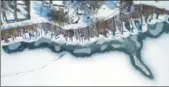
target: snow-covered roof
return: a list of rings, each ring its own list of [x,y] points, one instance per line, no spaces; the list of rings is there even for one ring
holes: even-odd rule
[[[119,7],[118,9],[117,7],[112,9],[107,7],[106,5],[103,5],[98,11],[97,15],[96,13],[96,18],[101,19],[107,20],[107,19],[111,18],[119,13],[120,9],[119,11]]]
[[[154,1],[133,1],[135,5],[136,4],[141,4],[139,3],[147,5],[156,6],[156,7],[164,9],[169,10],[169,1],[165,0],[163,1],[161,0],[156,2]]]
[[[76,29],[83,28],[89,26],[85,23],[80,23],[76,24],[71,24],[63,26],[62,28],[66,30],[72,29]]]
[[[28,20],[17,22],[12,23],[4,24],[1,26],[1,30],[5,30],[12,29],[18,27],[26,26],[27,25],[31,25],[44,22],[47,22],[48,20],[43,18],[43,19],[29,20]]]
[[[63,5],[63,1],[52,1],[53,4],[59,5]]]

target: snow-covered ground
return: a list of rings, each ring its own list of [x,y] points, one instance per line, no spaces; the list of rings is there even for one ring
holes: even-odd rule
[[[143,59],[146,63],[151,68],[155,75],[156,79],[153,81],[149,80],[144,77],[132,67],[131,63],[130,65],[129,57],[121,52],[112,52],[101,54],[96,54],[89,58],[80,58],[78,59],[74,57],[67,53],[61,59],[54,61],[55,59],[59,58],[59,55],[51,52],[47,49],[28,50],[20,53],[12,54],[6,54],[2,49],[1,56],[1,75],[8,75],[20,72],[28,72],[26,73],[5,77],[1,77],[1,85],[17,85],[15,86],[22,85],[54,85],[52,86],[59,85],[169,85],[169,61],[169,57],[168,50],[169,52],[169,47],[167,43],[169,43],[169,35],[165,34],[160,37],[161,38],[155,39],[146,39],[142,52],[143,56]],[[32,69],[39,69],[34,71]]]

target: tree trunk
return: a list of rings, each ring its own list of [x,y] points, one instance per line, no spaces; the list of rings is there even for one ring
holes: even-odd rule
[[[89,26],[88,28],[87,26],[88,32],[88,37],[90,41],[91,33]]]
[[[53,4],[52,1],[53,0],[50,0],[50,4]]]
[[[7,21],[7,17],[5,13],[6,12],[2,12],[3,16],[3,19],[0,20],[3,20],[4,19],[5,22],[9,22]],[[2,21],[1,23],[3,24]]]
[[[98,23],[100,22],[98,22],[94,25],[96,25],[96,29],[98,33],[98,37],[99,35],[99,24]]]
[[[18,1],[14,0],[14,13],[15,21],[18,21],[17,16],[17,2]]]
[[[28,9],[28,19],[30,19],[30,1],[28,0],[26,0],[26,4]]]

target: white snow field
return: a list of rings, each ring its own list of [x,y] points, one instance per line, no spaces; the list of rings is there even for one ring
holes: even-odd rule
[[[152,71],[155,75],[155,80],[152,81],[148,79],[143,76],[137,71],[134,69],[130,63],[129,58],[127,55],[121,52],[112,52],[101,54],[96,54],[92,56],[89,58],[77,58],[72,56],[68,53],[61,58],[61,59],[54,61],[55,59],[60,58],[58,54],[53,53],[47,49],[28,50],[23,52],[12,54],[6,54],[2,49],[1,56],[1,76],[6,75],[13,75],[11,76],[7,76],[1,77],[1,85],[4,86],[30,86],[34,85],[38,86],[47,85],[45,86],[68,85],[86,85],[84,86],[91,85],[145,85],[149,85],[147,86],[154,85],[158,86],[161,85],[169,85],[169,57],[168,50],[169,52],[169,47],[167,43],[169,43],[169,35],[165,34],[163,35],[157,39],[152,39],[148,38],[144,43],[144,46],[142,52],[143,56],[142,54],[143,59],[147,65],[151,68]],[[15,75],[14,73],[18,73],[21,72],[22,74]],[[37,69],[38,70],[33,70],[33,69]]]

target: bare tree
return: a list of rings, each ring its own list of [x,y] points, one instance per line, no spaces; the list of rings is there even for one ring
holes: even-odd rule
[[[59,9],[61,10],[52,10],[51,16],[50,14],[52,20],[57,22],[58,24],[59,22],[59,26],[64,25],[62,24],[68,22],[69,19],[68,16],[67,12],[64,12],[64,9]]]

